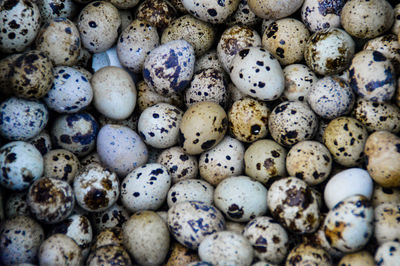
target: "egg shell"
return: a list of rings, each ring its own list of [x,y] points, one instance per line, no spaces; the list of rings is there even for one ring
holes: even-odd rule
[[[185,266],[190,263],[193,262],[200,260],[198,256],[197,251],[191,250],[177,242],[173,242],[171,245],[171,254],[166,264],[166,266]]]
[[[29,187],[33,182],[41,177],[43,173],[43,158],[39,151],[31,144],[21,141],[13,141],[15,142],[10,142],[0,148],[0,166],[3,170],[0,176],[0,184],[5,187],[12,190],[23,190]]]
[[[204,70],[210,68],[216,69],[217,70],[224,74],[225,79],[227,80],[228,76],[229,77],[227,73],[226,73],[222,64],[219,60],[217,52],[215,49],[211,49],[203,55],[196,58],[194,69],[194,73],[198,73],[199,71]]]
[[[92,223],[93,227],[99,232],[106,229],[117,227],[122,227],[123,224],[128,220],[130,216],[127,209],[126,209],[119,200],[115,204],[106,210],[101,212],[97,212],[91,213]]]
[[[165,96],[170,96],[175,94],[184,90],[189,83],[192,77],[194,68],[195,56],[193,47],[186,40],[175,40],[170,42],[163,44],[152,50],[145,60],[143,68],[143,77],[148,86],[154,89],[158,93]]]
[[[86,5],[79,14],[77,26],[80,33],[83,47],[93,53],[103,52],[112,47],[112,46],[118,37],[118,29],[121,24],[121,20],[119,16],[118,9],[108,2],[104,1],[95,1]]]
[[[368,242],[373,233],[373,224],[374,214],[372,206],[367,198],[361,195],[355,195],[346,198],[335,205],[328,213],[324,223],[324,230],[326,238],[332,247],[344,252],[349,253],[361,250]]]
[[[71,183],[77,174],[80,166],[80,163],[77,157],[71,152],[67,150],[61,149],[55,149],[50,151],[43,157],[44,165],[44,169],[43,176],[58,179]]]
[[[397,264],[400,258],[400,242],[390,241],[379,246],[375,253],[374,259],[376,264],[384,266],[395,265]]]
[[[123,241],[122,228],[120,227],[112,227],[114,228],[110,228],[102,230],[98,232],[97,233],[93,239],[92,245],[91,248],[91,252],[92,252],[99,248],[103,246],[113,245],[114,246],[123,246]]]
[[[375,265],[374,258],[368,251],[360,251],[355,253],[347,254],[342,257],[338,264],[341,265],[358,265],[373,266]]]
[[[241,0],[238,7],[234,13],[228,18],[226,22],[225,22],[227,26],[232,26],[237,24],[252,27],[256,26],[261,20],[261,18],[256,15],[250,8],[247,0]]]
[[[5,220],[0,227],[0,262],[6,265],[15,265],[21,263],[35,263],[40,246],[44,239],[44,231],[40,224],[28,216],[18,216]]]
[[[29,206],[28,205],[26,201],[27,195],[27,191],[22,191],[24,192],[19,192],[9,195],[5,201],[4,208],[4,212],[6,219],[10,219],[17,216],[29,216],[31,215]]]
[[[103,115],[99,115],[98,118],[97,116],[100,127],[104,127],[105,125],[110,124],[118,125],[127,127],[136,132],[137,130],[137,125],[139,117],[139,115],[137,112],[133,112],[132,115],[127,118],[123,120],[117,120],[109,118]]]
[[[284,228],[270,217],[266,216],[259,216],[249,221],[243,231],[243,236],[245,236],[253,246],[255,258],[256,257],[261,260],[266,261],[277,264],[282,262],[285,258],[288,252],[289,244],[289,238]]]
[[[273,183],[269,189],[268,194],[268,207],[275,219],[284,227],[295,233],[311,233],[316,231],[320,223],[320,212],[316,196],[308,185],[303,180],[293,177],[288,177],[277,180]]]
[[[378,243],[381,244],[391,241],[399,241],[400,237],[400,204],[387,203],[383,203],[375,207],[374,212],[374,236]]]
[[[373,191],[373,181],[366,170],[359,168],[351,168],[343,171],[331,177],[325,187],[324,192],[324,197],[325,203],[330,210],[338,203],[348,197],[355,195],[364,195],[367,199],[371,199]]]
[[[398,15],[400,15],[400,5],[398,4],[393,7],[394,13],[394,21],[391,30],[391,32],[397,35],[400,33],[400,19]]]
[[[216,146],[223,138],[227,129],[228,123],[227,116],[223,108],[219,105],[213,102],[200,102],[189,107],[183,115],[180,127],[179,138],[180,146],[183,148],[184,152],[190,155],[197,155]]]
[[[177,14],[175,9],[173,5],[167,1],[163,0],[146,0],[141,3],[137,8],[135,13],[137,19],[148,21],[152,26],[157,27],[161,31],[163,30],[176,18]]]
[[[228,231],[217,232],[212,235],[206,236],[200,244],[198,251],[200,258],[205,261],[210,262],[214,265],[250,265],[253,259],[253,249],[251,245],[245,237],[240,234]]]
[[[278,0],[280,1],[272,0],[262,0],[264,1],[256,0],[249,0],[248,3],[251,10],[258,16],[264,19],[277,19],[286,17],[292,14],[298,10],[301,6],[305,0]]]
[[[11,80],[10,78],[12,74],[13,64],[15,63],[15,59],[19,57],[22,54],[16,53],[5,57],[0,60],[0,87],[4,96],[8,96],[12,95],[12,91]]]
[[[148,163],[134,170],[125,177],[121,184],[121,199],[123,204],[129,211],[133,212],[141,210],[157,210],[164,202],[166,200],[168,191],[171,183],[171,179],[166,168],[160,164],[154,163]]]
[[[38,257],[39,265],[48,266],[54,265],[57,263],[64,265],[81,265],[83,262],[83,258],[81,250],[78,246],[73,239],[63,234],[55,234],[46,239],[41,245],[39,251]]]
[[[157,28],[153,27],[147,22],[143,20],[135,19],[125,28],[119,37],[117,44],[117,52],[118,58],[122,65],[126,67],[131,71],[135,73],[140,73],[142,70],[144,62],[148,54],[155,48],[159,45],[159,36],[157,32]]]
[[[210,205],[196,201],[186,201],[173,205],[168,211],[168,224],[169,230],[174,238],[183,245],[191,249],[197,249],[200,243],[206,236],[216,232],[221,231],[225,228],[225,219],[219,210],[212,205]]]
[[[220,24],[224,22],[238,7],[240,0],[233,0],[221,2],[215,1],[210,2],[205,0],[198,0],[192,1],[186,0],[182,0],[183,5],[190,14],[199,19],[203,21],[208,22],[215,24]]]
[[[139,2],[139,0],[110,0],[111,3],[119,9],[125,10],[123,9],[129,9],[135,7]]]
[[[299,101],[304,101],[313,85],[318,81],[318,77],[308,66],[301,64],[293,64],[286,66],[283,70],[284,75],[285,79],[285,89],[282,96],[286,99],[290,101],[298,100]]]
[[[123,237],[124,245],[135,260],[135,261],[141,265],[157,265],[162,263],[166,257],[169,249],[170,242],[170,238],[167,225],[166,224],[159,215],[151,211],[140,211],[131,216],[124,226],[123,229]]]
[[[52,149],[52,144],[50,135],[47,130],[43,129],[39,134],[34,137],[30,139],[29,138],[29,143],[35,146],[39,151],[42,155],[44,155]]]
[[[231,176],[235,176],[243,174],[244,165],[243,161],[245,148],[241,142],[229,136],[225,136],[225,137],[218,145],[211,149],[201,154],[199,161],[199,169],[201,178],[207,181],[214,186],[219,184],[223,180]]]
[[[117,175],[100,165],[94,163],[84,167],[80,173],[74,178],[73,187],[76,200],[80,207],[90,212],[98,212],[106,210],[116,202],[120,194],[119,185],[119,181]]]
[[[106,246],[100,247],[90,254],[86,262],[86,265],[91,266],[95,266],[100,264],[115,265],[132,265],[132,263],[128,253],[122,246],[108,245]]]
[[[299,264],[302,265],[315,265],[328,266],[333,265],[331,256],[322,248],[317,246],[309,245],[310,244],[301,243],[292,249],[289,253],[286,259],[286,266]]]
[[[2,22],[2,30],[0,34],[0,50],[5,53],[22,52],[33,42],[39,30],[40,24],[40,17],[41,17],[38,6],[34,2],[25,0],[20,0],[16,1],[2,1],[0,14],[0,18]]]
[[[138,93],[137,98],[137,106],[139,111],[142,112],[147,108],[159,103],[166,103],[174,105],[180,109],[183,105],[183,100],[181,94],[175,94],[171,96],[164,96],[155,92],[153,89],[148,86],[146,82],[142,80],[137,83],[137,89]]]
[[[346,1],[342,0],[332,2],[328,2],[319,0],[305,0],[302,6],[301,11],[301,17],[303,22],[312,32],[316,32],[320,30],[331,28],[339,28],[341,25],[340,18],[340,14],[343,7]]]
[[[72,18],[76,15],[78,10],[78,6],[75,1],[71,0],[38,0],[37,4],[40,11],[41,19],[41,24],[49,24],[52,20],[62,18],[60,19],[67,18]]]
[[[235,232],[239,234],[242,234],[244,228],[246,224],[244,223],[237,222],[231,221],[226,221],[225,228],[226,231],[230,231]]]
[[[126,10],[122,9],[118,9],[119,15],[121,20],[121,24],[120,29],[122,31],[126,29],[129,25],[130,24],[133,22],[134,18],[132,13],[131,10],[127,9]],[[128,1],[126,2],[130,2],[132,1]]]
[[[175,204],[186,201],[200,201],[206,203],[204,204],[212,205],[213,203],[214,187],[210,184],[204,180],[190,179],[186,179],[180,181],[176,183],[169,189],[167,197],[167,201],[169,208]]]
[[[375,183],[372,197],[371,201],[374,208],[381,204],[385,203],[396,204],[400,204],[400,189],[396,188],[387,188],[383,187],[376,183]]]

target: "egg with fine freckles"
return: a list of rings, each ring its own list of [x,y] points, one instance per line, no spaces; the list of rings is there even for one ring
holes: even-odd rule
[[[83,263],[83,259],[82,252],[80,248],[73,239],[64,234],[54,234],[48,238],[41,244],[38,255],[39,265],[48,266],[54,265],[58,263],[62,265],[79,265]]]
[[[374,236],[378,243],[382,244],[389,241],[400,241],[400,204],[387,203],[383,203],[374,208]]]

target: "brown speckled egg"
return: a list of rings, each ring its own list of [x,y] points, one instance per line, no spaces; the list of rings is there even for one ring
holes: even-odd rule
[[[98,233],[94,239],[93,243],[92,241],[91,251],[95,251],[98,248],[103,246],[112,245],[119,246],[123,246],[123,241],[122,228],[120,227],[115,227],[111,228],[105,229],[99,232]]]
[[[117,201],[115,204],[106,210],[101,212],[95,212],[91,213],[92,220],[93,222],[93,226],[98,232],[108,228],[121,227],[129,218],[129,214],[127,209],[123,206],[121,202]]]
[[[130,9],[136,6],[140,1],[138,0],[107,0],[110,2],[116,7],[119,9],[123,10],[126,9]]]
[[[326,238],[331,246],[343,252],[349,253],[361,250],[368,242],[373,233],[373,228],[374,212],[371,204],[365,196],[359,195],[355,195],[349,197],[338,203],[328,212],[324,222],[324,230]]]
[[[375,208],[376,207],[381,204],[386,203],[396,204],[400,204],[400,189],[398,188],[387,188],[383,187],[378,184],[374,184],[372,199],[371,198],[372,204]]]
[[[84,209],[91,212],[98,212],[106,210],[115,203],[119,195],[119,183],[117,175],[98,164],[91,164],[82,169],[82,171],[74,178],[73,186],[77,203]]]
[[[262,46],[267,50],[273,54],[279,61],[283,66],[299,62],[303,59],[304,49],[310,34],[308,30],[304,24],[300,21],[292,18],[285,18],[273,22],[270,24],[263,34],[262,39]]]
[[[180,143],[185,153],[192,155],[199,154],[216,146],[223,138],[227,129],[228,123],[227,115],[221,106],[213,102],[200,102],[187,109],[183,116],[180,126]]]
[[[258,16],[265,19],[277,19],[286,17],[292,14],[298,10],[301,6],[305,0],[249,0],[248,3],[251,10]]]
[[[162,263],[166,257],[169,249],[170,237],[167,225],[157,213],[150,211],[140,211],[131,216],[130,218],[123,227],[123,237],[124,245],[136,262],[142,265],[157,265]]]
[[[340,14],[343,7],[346,1],[344,0],[329,1],[321,0],[305,0],[301,10],[301,16],[302,20],[307,27],[313,32],[329,28],[339,28],[341,24],[340,23]]]
[[[136,18],[141,20],[145,20],[153,26],[161,30],[165,29],[177,16],[175,8],[168,1],[164,0],[146,0],[140,4],[136,10]]]
[[[146,82],[142,80],[143,81],[139,81],[136,85],[137,89],[137,106],[142,113],[145,109],[161,102],[170,104],[174,105],[179,108],[183,105],[182,98],[180,94],[175,94],[169,97],[168,96],[164,96],[155,92],[153,89],[148,86]]]
[[[82,251],[73,239],[63,234],[54,234],[45,240],[40,247],[38,257],[39,265],[43,266],[66,265],[82,265],[83,261]]]
[[[355,266],[359,265],[366,266],[373,266],[375,265],[374,258],[368,251],[360,251],[355,253],[347,254],[342,257],[338,264],[338,265],[349,266]]]
[[[228,113],[229,127],[230,131],[234,136],[237,139],[241,141],[250,143],[263,138],[267,135],[268,130],[267,125],[268,118],[270,111],[265,102],[261,101],[248,97],[234,102],[231,108]]]
[[[286,261],[286,266],[295,265],[310,265],[329,266],[333,265],[331,257],[328,252],[321,247],[303,243],[301,243],[291,250],[288,255]]]
[[[78,27],[81,37],[82,45],[92,53],[97,53],[104,52],[112,46],[118,37],[118,30],[121,24],[121,20],[119,16],[118,9],[108,2],[104,1],[94,1],[85,6],[80,12],[78,22]]]
[[[47,130],[43,129],[39,134],[34,137],[30,139],[29,138],[29,143],[33,145],[39,150],[42,155],[44,155],[52,149],[51,137]]]
[[[76,14],[78,10],[78,5],[77,7],[76,1],[70,0],[40,0],[36,1],[40,11],[41,17],[41,24],[43,25],[49,23],[51,20],[61,18],[69,18],[69,19],[73,18]]]
[[[186,265],[192,262],[199,261],[200,259],[198,256],[197,251],[192,250],[182,245],[178,242],[173,242],[171,246],[171,254],[166,264],[166,266],[188,266]]]
[[[195,18],[190,15],[185,15],[178,18],[171,22],[169,26],[163,31],[161,38],[161,44],[163,44],[173,40],[183,39],[190,43],[193,46],[196,56],[200,56],[207,52],[210,49],[214,42],[215,35],[214,28],[209,24]]]
[[[293,232],[298,233],[310,233],[314,232],[318,229],[320,222],[320,212],[316,195],[307,184],[307,183],[300,179],[293,177],[287,177],[276,181],[272,184],[268,192],[268,207],[275,219],[281,223],[281,225]]]
[[[13,65],[15,61],[15,59],[19,57],[21,54],[16,53],[11,55],[10,55],[0,60],[0,88],[4,96],[8,96],[12,95],[12,91],[11,82],[10,78],[12,74]]]
[[[132,265],[132,263],[128,253],[127,252],[122,246],[111,245],[107,245],[99,248],[92,252],[89,256],[87,260],[85,265],[91,266],[104,265],[113,265],[128,266]]]
[[[347,167],[358,166],[364,158],[364,146],[368,136],[366,128],[359,122],[355,119],[350,117],[339,117],[329,122],[323,134],[323,142],[329,150],[335,162]]]
[[[45,223],[50,224],[58,223],[68,217],[71,213],[75,204],[74,192],[69,184],[64,181],[46,177],[43,177],[32,184],[29,189],[27,197],[27,202],[31,211],[38,220]]]
[[[225,71],[229,73],[232,63],[233,59],[238,52],[245,48],[249,47],[253,47],[261,46],[262,43],[260,35],[254,30],[251,28],[246,26],[234,25],[223,32],[219,41],[217,45],[217,52],[218,58],[223,67]]]
[[[378,243],[382,244],[389,241],[400,241],[400,204],[384,203],[377,206],[374,210],[374,236]]]
[[[263,139],[255,142],[250,145],[245,152],[244,156],[245,170],[245,174],[256,180],[266,184],[270,178],[280,176],[284,176],[286,173],[285,160],[287,152],[284,148],[274,141],[269,139]]]
[[[343,30],[335,28],[324,30],[322,30],[315,33],[308,39],[305,49],[304,57],[307,64],[315,73],[322,75],[331,75],[340,73],[348,67],[355,52],[355,43],[349,34]]]
[[[218,58],[217,51],[213,49],[207,52],[203,55],[197,58],[196,59],[195,63],[194,72],[197,73],[202,70],[210,68],[216,69],[217,70],[224,74],[224,75],[227,79],[229,77],[227,73],[225,71],[221,63]]]
[[[40,246],[44,239],[44,232],[41,226],[33,219],[27,216],[17,216],[15,217],[4,221],[0,226],[0,263],[7,265],[14,265],[25,262],[28,263],[35,263]]]
[[[379,246],[375,253],[375,265],[388,266],[397,265],[400,260],[400,243],[395,241],[389,241]]]
[[[13,66],[13,73],[11,77],[11,84],[13,93],[20,97],[29,99],[33,98],[38,99],[44,96],[50,89],[53,83],[54,76],[53,73],[53,66],[48,56],[44,52],[36,50],[32,50],[21,55],[17,58]]]
[[[80,164],[78,158],[71,152],[67,150],[61,149],[50,150],[43,158],[44,162],[44,176],[62,180],[71,183],[75,177],[78,171]]]
[[[240,0],[217,1],[197,0],[182,0],[183,5],[190,14],[197,18],[201,20],[215,24],[220,24],[224,22],[237,8],[239,4]]]
[[[248,2],[247,0],[241,0],[238,7],[235,12],[234,14],[233,14],[227,19],[226,24],[228,26],[232,26],[237,24],[252,27],[256,26],[261,20],[261,18],[256,15],[249,7]]]
[[[318,79],[317,75],[307,66],[302,64],[293,64],[286,66],[283,70],[284,75],[285,79],[285,89],[283,93],[284,98],[290,101],[298,100],[299,101],[304,101],[313,85]]]
[[[24,0],[5,0],[0,3],[0,17],[2,28],[0,35],[0,51],[7,53],[22,52],[34,41],[39,30],[40,24],[40,12],[35,2]]]
[[[346,32],[358,38],[368,39],[376,37],[390,29],[394,21],[394,12],[392,7],[388,1],[384,0],[350,0],[343,6],[341,14],[341,23]]]
[[[353,117],[354,117],[364,125],[369,132],[377,131],[381,130],[385,130],[395,134],[400,131],[400,109],[396,105],[389,103],[378,103],[370,101],[361,98],[357,100],[352,113]]]
[[[377,131],[369,136],[366,141],[364,150],[366,157],[366,169],[375,182],[384,187],[392,187],[394,188],[400,186],[400,164],[398,163],[400,159],[400,138],[392,133],[385,131]]]
[[[280,144],[284,146],[291,146],[303,140],[309,140],[313,138],[318,128],[318,120],[317,116],[306,103],[298,101],[286,101],[275,107],[271,113],[268,120],[268,128],[273,139]]]

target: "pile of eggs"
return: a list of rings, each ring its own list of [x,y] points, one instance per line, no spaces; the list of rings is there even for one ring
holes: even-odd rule
[[[146,0],[2,0],[0,7],[0,265],[329,265],[400,265],[400,4],[382,0]]]

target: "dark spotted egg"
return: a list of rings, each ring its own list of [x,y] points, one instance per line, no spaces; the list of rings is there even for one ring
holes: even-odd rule
[[[346,1],[342,0],[331,1],[319,0],[305,0],[303,5],[301,9],[301,17],[304,24],[313,32],[325,29],[332,28],[339,28],[341,24],[340,19],[340,14],[343,7]]]
[[[199,0],[191,1],[193,0],[182,0],[183,6],[188,10],[190,14],[199,19],[208,22],[215,24],[220,24],[224,22],[229,16],[235,12],[239,4],[240,0],[230,0],[226,1],[222,0],[215,1]]]
[[[77,157],[71,152],[67,150],[63,149],[54,149],[45,154],[43,158],[44,162],[44,176],[62,180],[67,182],[71,184],[73,180],[77,174],[80,166],[80,163]]]

